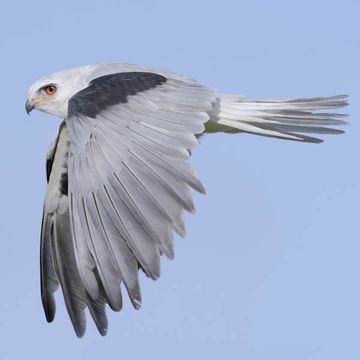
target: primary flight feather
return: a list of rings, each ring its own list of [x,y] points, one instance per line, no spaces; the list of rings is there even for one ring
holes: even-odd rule
[[[84,310],[88,308],[100,333],[105,336],[107,330],[106,303],[116,312],[122,309],[121,283],[126,290],[134,307],[139,309],[141,301],[138,273],[140,269],[149,277],[156,280],[160,275],[160,256],[164,255],[171,259],[174,255],[173,231],[184,237],[185,231],[183,211],[194,212],[194,206],[190,188],[205,194],[204,188],[196,172],[187,161],[191,152],[198,144],[197,137],[208,132],[242,132],[290,140],[316,143],[323,141],[303,133],[336,134],[343,132],[326,126],[343,125],[342,115],[330,111],[347,105],[346,96],[339,96],[277,100],[253,100],[237,95],[224,95],[189,78],[167,71],[127,64],[111,64],[80,67],[52,74],[35,82],[29,90],[26,108],[28,113],[35,108],[63,119],[56,139],[49,149],[46,166],[48,184],[44,204],[41,237],[41,296],[47,320],[51,322],[55,315],[54,292],[61,286],[66,306],[77,336],[82,337],[86,329]]]

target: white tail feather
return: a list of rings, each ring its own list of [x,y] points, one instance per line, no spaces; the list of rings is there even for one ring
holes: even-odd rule
[[[325,112],[315,112],[333,109],[342,108],[348,104],[346,95],[342,95],[327,97],[321,97],[305,98],[282,100],[253,100],[238,96],[230,95],[223,95],[216,113],[212,117],[206,125],[207,132],[221,131],[226,132],[244,132],[253,134],[297,141],[314,142],[323,142],[320,139],[303,135],[302,133],[335,134],[343,133],[344,131],[323,126],[343,125],[347,122],[338,119],[347,115]]]

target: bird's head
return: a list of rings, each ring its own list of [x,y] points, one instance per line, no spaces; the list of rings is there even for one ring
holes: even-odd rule
[[[81,71],[79,67],[74,69],[66,70],[43,77],[34,83],[30,88],[28,92],[28,96],[25,107],[28,114],[34,109],[35,109],[54,115],[61,118],[65,118],[67,116],[68,102],[71,97],[76,93],[87,86],[88,82],[84,77],[84,71]]]

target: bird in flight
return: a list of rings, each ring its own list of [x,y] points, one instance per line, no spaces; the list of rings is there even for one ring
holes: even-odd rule
[[[55,292],[60,285],[68,313],[77,336],[82,337],[86,329],[85,309],[88,309],[101,335],[107,332],[106,303],[114,312],[122,309],[122,288],[126,290],[133,306],[138,309],[142,303],[138,275],[139,269],[152,279],[160,277],[160,255],[174,258],[173,233],[185,236],[184,212],[195,212],[190,188],[205,194],[204,188],[197,174],[188,161],[191,152],[198,144],[197,138],[206,133],[222,132],[229,133],[245,133],[296,141],[317,143],[323,141],[305,134],[338,134],[344,132],[327,126],[341,125],[345,123],[341,118],[346,115],[330,112],[348,104],[345,95],[281,100],[254,100],[238,95],[224,95],[189,78],[164,70],[128,64],[110,64],[85,66],[55,73],[38,80],[30,87],[26,104],[26,112],[36,109],[63,118],[56,137],[47,154],[46,167],[48,187],[45,195],[41,233],[41,297],[47,321],[52,322],[55,316]]]

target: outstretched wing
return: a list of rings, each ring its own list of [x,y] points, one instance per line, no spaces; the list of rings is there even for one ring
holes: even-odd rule
[[[189,187],[203,193],[204,189],[196,173],[187,161],[190,152],[197,144],[196,135],[202,133],[216,98],[216,93],[192,80],[146,72],[123,72],[99,77],[91,81],[88,87],[80,91],[69,100],[68,116],[65,120],[70,138],[70,151],[68,165],[69,207],[73,242],[76,261],[80,277],[87,292],[93,300],[98,298],[100,289],[104,289],[107,301],[113,310],[120,310],[122,305],[120,283],[124,284],[135,308],[140,306],[141,298],[138,277],[139,267],[153,280],[160,276],[160,255],[164,254],[169,258],[173,258],[173,231],[184,236],[183,210],[194,212],[194,207]]]
[[[55,301],[54,294],[60,283],[68,312],[76,333],[80,337],[85,333],[85,316],[84,311],[87,306],[101,334],[105,336],[107,328],[107,321],[104,307],[106,300],[102,289],[100,289],[100,295],[95,301],[88,295],[80,279],[75,258],[71,234],[68,204],[67,168],[69,145],[69,139],[65,123],[62,123],[57,137],[49,150],[46,163],[46,172],[48,184],[44,203],[40,250],[41,270],[41,297],[47,321],[52,322],[55,316]]]

